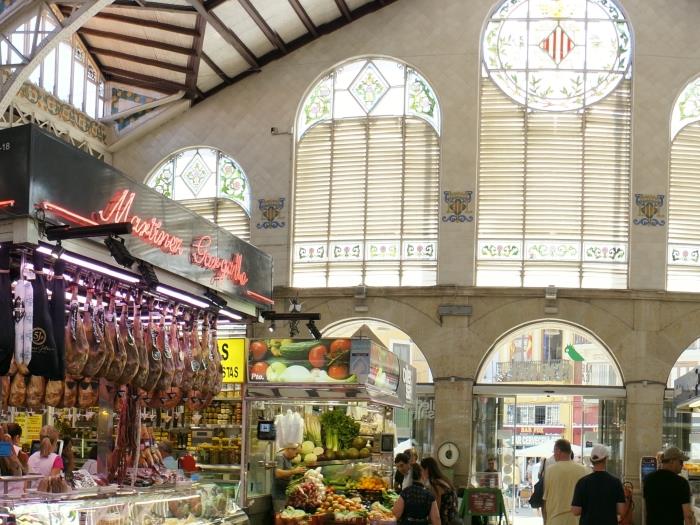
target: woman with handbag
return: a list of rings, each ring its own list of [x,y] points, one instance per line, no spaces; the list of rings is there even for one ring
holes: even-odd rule
[[[457,494],[453,485],[450,481],[441,471],[437,462],[434,458],[428,457],[421,460],[420,464],[423,469],[423,481],[425,486],[434,496],[439,510],[441,521],[443,525],[460,525],[463,523],[458,514]]]

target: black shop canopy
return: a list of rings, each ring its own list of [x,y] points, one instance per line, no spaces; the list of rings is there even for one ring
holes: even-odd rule
[[[187,291],[214,298],[214,305],[222,298],[231,310],[257,320],[258,309],[267,309],[272,303],[272,257],[149,187],[129,178],[115,168],[64,142],[33,124],[22,126],[0,130],[0,221],[24,221],[28,224],[36,224],[28,219],[45,218],[47,224],[77,227],[127,222],[132,224],[132,233],[121,236],[130,255],[170,274],[196,284]],[[13,227],[10,241],[38,244],[47,241],[30,228]],[[106,251],[102,237],[88,242],[92,249],[84,250],[86,244],[62,244],[68,251],[79,245],[79,253],[98,253]]]

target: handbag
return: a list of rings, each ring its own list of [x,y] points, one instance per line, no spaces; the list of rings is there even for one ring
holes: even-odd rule
[[[537,482],[535,483],[532,494],[528,501],[531,508],[539,508],[543,507],[544,503],[543,497],[544,495],[544,476],[546,464],[546,459],[543,463],[541,474]]]

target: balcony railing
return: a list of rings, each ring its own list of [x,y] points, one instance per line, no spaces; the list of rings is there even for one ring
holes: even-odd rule
[[[497,362],[496,367],[495,382],[502,383],[548,382],[553,383],[612,386],[618,385],[616,369],[612,364],[604,362],[582,362],[578,363],[570,360],[552,360],[548,361],[519,361]]]

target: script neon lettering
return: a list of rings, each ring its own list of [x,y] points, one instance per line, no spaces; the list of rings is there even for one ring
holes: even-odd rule
[[[101,223],[132,222],[132,233],[147,243],[158,248],[166,254],[179,255],[183,252],[183,240],[160,229],[163,223],[156,218],[144,219],[136,215],[129,215],[135,198],[135,193],[128,190],[122,190],[116,192],[108,202],[104,209],[100,210],[95,214],[95,218]]]
[[[247,273],[242,271],[243,258],[241,254],[232,254],[231,259],[227,260],[209,253],[209,249],[212,243],[211,236],[203,236],[193,240],[190,258],[193,265],[194,264],[214,271],[214,280],[218,280],[227,278],[236,284],[243,286],[247,284],[248,280]]]

